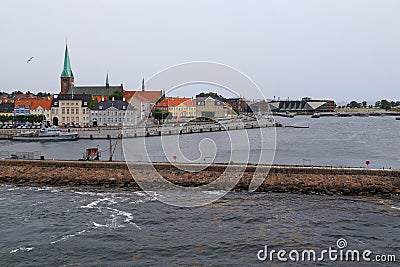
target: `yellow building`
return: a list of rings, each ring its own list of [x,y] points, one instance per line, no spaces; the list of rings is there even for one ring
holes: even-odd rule
[[[90,123],[90,112],[89,107],[91,98],[90,95],[80,94],[62,94],[58,95],[54,95],[51,108],[51,120],[53,125],[68,126],[77,126],[88,127]]]
[[[166,111],[170,112],[170,117],[174,119],[176,118],[181,119],[191,119],[196,117],[196,102],[194,99],[188,98],[178,98],[168,97],[159,102],[156,106],[158,108],[164,111]]]

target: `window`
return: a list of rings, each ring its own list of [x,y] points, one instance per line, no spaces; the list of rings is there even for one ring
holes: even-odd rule
[[[76,121],[79,122],[79,117],[76,117]]]
[[[69,108],[66,109],[66,114],[69,114]]]
[[[76,108],[76,114],[79,114],[79,110],[80,109]]]
[[[71,114],[74,114],[74,110],[75,109],[71,108]]]
[[[62,114],[65,114],[65,108],[62,108]]]
[[[84,106],[87,106],[88,102],[85,101],[84,104]]]

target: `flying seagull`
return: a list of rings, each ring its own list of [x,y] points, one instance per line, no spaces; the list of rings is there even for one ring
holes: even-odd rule
[[[32,61],[34,57],[30,57],[27,61],[27,63],[31,62]]]

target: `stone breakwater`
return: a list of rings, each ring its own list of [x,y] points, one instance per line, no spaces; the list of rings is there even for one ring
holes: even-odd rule
[[[327,194],[358,195],[365,195],[382,194],[387,195],[400,193],[400,170],[381,170],[354,168],[301,167],[291,166],[273,166],[269,167],[258,167],[263,179],[269,168],[269,173],[257,191],[264,192],[320,193]],[[0,183],[22,185],[75,186],[124,187],[128,188],[139,189],[138,185],[133,178],[125,162],[103,162],[32,160],[0,160]],[[156,189],[160,189],[150,168],[156,168],[160,174],[174,184],[193,187],[208,184],[217,179],[226,169],[227,165],[213,164],[198,172],[189,172],[181,170],[170,164],[164,163],[149,164],[145,163],[132,163],[131,168],[135,177],[146,177],[145,181]],[[233,179],[238,176],[242,176],[233,190],[247,190],[254,174],[256,166],[246,166],[242,174],[243,166],[237,166],[228,172],[227,176]],[[220,189],[217,185],[214,189]],[[238,173],[234,172],[237,167]]]

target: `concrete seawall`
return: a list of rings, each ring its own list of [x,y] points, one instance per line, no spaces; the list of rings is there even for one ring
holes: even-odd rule
[[[268,175],[257,191],[266,192],[320,193],[327,194],[358,195],[365,195],[382,194],[387,195],[400,193],[400,170],[376,170],[349,168],[303,167],[285,166],[272,166]],[[0,160],[0,182],[4,184],[31,185],[38,185],[87,186],[118,187],[139,188],[129,171],[125,162],[103,162],[32,160]],[[149,184],[154,183],[155,177],[152,176],[149,168],[155,167],[159,173],[175,184],[192,187],[207,184],[217,179],[227,166],[215,164],[208,167],[202,171],[194,173],[181,170],[167,163],[157,163],[151,165],[147,163],[132,163],[134,176],[146,177]],[[240,180],[233,190],[247,190],[255,170],[255,166],[247,166]],[[260,167],[263,173],[267,173],[268,167]],[[154,189],[158,186],[154,184]]]
[[[272,127],[275,126],[280,126],[280,124],[268,121],[263,119],[258,121],[233,122],[222,124],[208,124],[196,125],[170,126],[170,125],[147,127],[127,127],[123,129],[119,127],[83,128],[76,128],[62,129],[62,131],[74,131],[78,132],[78,139],[99,139],[120,138],[122,137],[127,138],[148,137],[152,136],[171,135],[201,133],[210,132],[227,131],[247,129]],[[40,131],[36,129],[0,129],[0,139],[12,139],[13,136],[22,132],[29,131]]]

